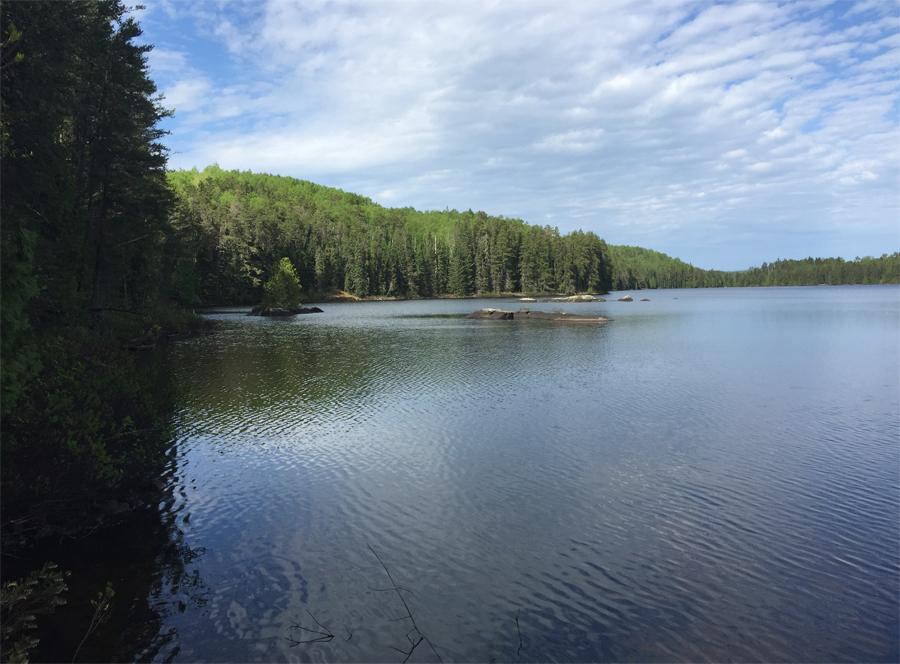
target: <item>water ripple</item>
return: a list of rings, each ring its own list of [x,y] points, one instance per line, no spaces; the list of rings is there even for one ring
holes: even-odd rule
[[[617,319],[604,327],[493,324],[431,314],[465,313],[473,302],[378,303],[329,307],[324,316],[289,322],[229,317],[214,335],[178,344],[172,361],[188,392],[179,421],[178,455],[164,509],[185,528],[185,540],[208,551],[195,565],[213,595],[206,614],[188,617],[173,611],[166,620],[191,660],[395,661],[412,625],[368,543],[381,553],[423,631],[447,661],[735,661],[892,660],[897,656],[900,519],[898,408],[898,364],[896,315],[851,324],[838,306],[825,318],[818,302],[805,313],[816,335],[803,335],[802,310],[731,305],[719,313],[708,304],[717,294],[680,293],[679,299],[627,310],[610,302],[583,306]],[[336,634],[333,640],[292,649],[283,637],[293,622],[310,626],[308,611]],[[418,661],[437,659],[422,646]]]

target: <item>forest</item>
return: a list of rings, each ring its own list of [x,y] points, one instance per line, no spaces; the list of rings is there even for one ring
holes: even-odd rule
[[[19,550],[39,537],[79,537],[110,521],[106,505],[134,504],[147,480],[158,476],[171,443],[170,419],[176,391],[158,364],[127,349],[132,340],[148,341],[201,324],[186,311],[169,306],[167,249],[173,240],[169,216],[175,200],[166,176],[167,153],[158,124],[167,114],[146,69],[148,46],[135,45],[141,29],[118,0],[90,2],[5,2],[0,5],[0,31],[2,196],[0,200],[0,333],[0,394],[3,585],[0,600],[0,659],[24,662],[35,640],[28,629],[37,614],[51,611],[65,587],[62,571],[47,566],[34,570],[26,581],[7,578]]]
[[[176,237],[177,256],[173,276],[173,295],[184,305],[200,302],[258,302],[272,267],[284,256],[295,265],[304,291],[318,297],[341,290],[358,297],[429,297],[452,294],[460,296],[522,292],[605,292],[613,286],[607,244],[593,233],[577,231],[562,236],[557,229],[526,224],[520,220],[470,211],[419,212],[411,208],[389,209],[373,203],[369,198],[295,179],[248,172],[225,171],[214,165],[205,169],[168,173],[176,199],[171,221]]]
[[[34,522],[23,515],[40,513],[45,527],[51,505],[77,505],[82,499],[129,486],[148,472],[164,434],[168,392],[156,389],[153,366],[138,368],[139,358],[123,349],[132,338],[156,337],[190,325],[190,315],[169,305],[169,250],[174,239],[169,219],[174,199],[166,174],[167,153],[158,124],[167,114],[147,73],[146,54],[151,47],[134,45],[141,30],[122,3],[110,0],[86,3],[2,3],[2,61],[2,482],[5,526],[10,515],[19,515],[21,527]],[[73,524],[63,507],[53,507],[50,523]]]
[[[850,285],[900,283],[900,253],[884,254],[879,258],[865,257],[849,261],[839,258],[809,258],[798,260],[784,259],[739,271],[704,270],[658,252],[638,247],[609,245],[610,259],[613,266],[613,281],[615,290],[633,290],[661,288],[803,286],[826,285]]]

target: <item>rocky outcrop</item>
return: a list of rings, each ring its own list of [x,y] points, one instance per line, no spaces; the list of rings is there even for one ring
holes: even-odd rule
[[[604,298],[595,298],[594,296],[586,294],[576,295],[542,300],[542,302],[562,302],[569,303],[592,302],[605,302]]]
[[[633,298],[630,296],[626,295],[618,299],[618,301],[625,302],[632,302]]]
[[[570,314],[559,312],[525,311],[514,312],[509,310],[489,309],[482,309],[469,314],[464,318],[478,320],[534,320],[560,322],[606,322],[611,319],[601,317]]]
[[[511,320],[514,318],[515,312],[511,311],[487,308],[485,309],[481,309],[466,316],[467,319],[502,320]]]
[[[252,316],[291,316],[300,314],[323,313],[321,309],[317,307],[283,308],[272,307],[268,308],[257,306],[252,309],[247,315]]]

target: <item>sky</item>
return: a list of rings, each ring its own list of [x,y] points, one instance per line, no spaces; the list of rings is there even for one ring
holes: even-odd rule
[[[134,12],[150,45],[149,72],[175,116],[164,121],[170,169],[218,166],[289,176],[361,194],[386,207],[475,210],[569,231],[593,231],[609,243],[649,247],[707,269],[742,269],[781,258],[878,256],[900,250],[900,6],[895,0],[836,2],[552,1],[348,2],[144,0],[146,7]]]

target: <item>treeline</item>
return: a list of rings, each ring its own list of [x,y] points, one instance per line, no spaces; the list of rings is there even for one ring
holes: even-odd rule
[[[864,257],[849,261],[839,258],[809,258],[801,260],[782,260],[739,271],[704,270],[658,252],[638,247],[610,245],[609,252],[612,265],[614,289],[619,290],[630,290],[662,288],[730,287],[765,286],[792,286],[900,283],[900,253],[884,254],[880,258]]]
[[[852,284],[856,285],[900,283],[900,253],[896,252],[892,254],[884,254],[878,258],[868,256],[849,261],[839,258],[809,258],[801,260],[780,260],[738,272],[725,273],[724,286],[780,286],[833,285]]]
[[[225,171],[213,165],[202,170],[170,172],[169,180],[177,196],[171,223],[177,237],[172,291],[181,302],[258,302],[271,271],[280,258],[288,257],[296,268],[304,290],[320,294],[342,290],[357,296],[416,296],[496,294],[503,292],[604,292],[613,285],[607,244],[594,234],[577,231],[563,236],[554,228],[529,225],[520,220],[491,216],[483,212],[430,211],[385,208],[362,196],[290,178],[247,172]]]
[[[295,266],[305,293],[316,298],[339,290],[358,296],[401,297],[514,293],[570,293],[663,288],[886,283],[900,282],[900,261],[897,254],[846,261],[839,259],[783,260],[742,271],[705,270],[658,252],[639,247],[609,246],[595,234],[578,231],[562,236],[557,229],[479,212],[429,211],[384,208],[363,196],[287,177],[210,168],[168,173],[176,199],[170,221],[174,238],[170,245],[174,264],[170,287],[173,296],[182,304],[259,302],[272,269],[282,257],[288,257]]]
[[[660,252],[638,247],[610,245],[609,249],[613,273],[613,286],[615,290],[633,290],[663,288],[684,288],[703,287],[708,285],[708,272]]]

